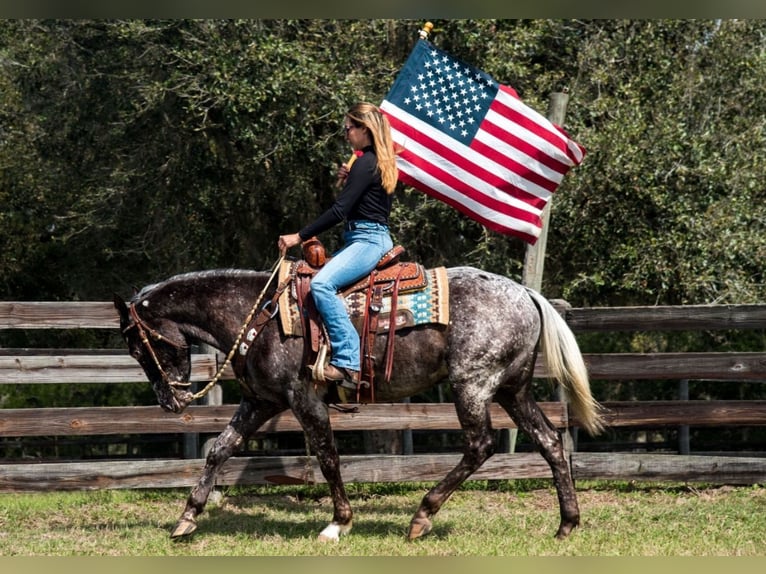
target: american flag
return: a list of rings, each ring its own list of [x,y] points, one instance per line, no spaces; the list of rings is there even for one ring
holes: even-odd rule
[[[397,159],[400,181],[443,201],[496,232],[518,236],[531,244],[535,243],[542,230],[542,211],[568,171],[583,160],[585,150],[562,130],[536,111],[522,103],[514,89],[496,82],[491,76],[459,60],[421,39],[417,43],[380,107],[390,120],[394,141],[402,150]]]

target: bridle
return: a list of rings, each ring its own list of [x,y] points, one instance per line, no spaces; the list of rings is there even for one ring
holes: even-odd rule
[[[124,335],[130,330],[135,328],[144,347],[152,358],[164,382],[172,387],[185,386],[191,385],[191,382],[172,381],[163,367],[160,362],[150,340],[150,335],[155,341],[164,342],[180,350],[187,350],[189,346],[184,343],[177,343],[164,336],[158,331],[147,324],[138,314],[135,304],[131,304],[129,308],[131,323],[122,331]]]
[[[160,363],[150,341],[148,334],[156,341],[165,342],[180,350],[188,349],[188,345],[175,343],[148,325],[139,317],[135,304],[129,304],[129,311],[132,322],[123,330],[123,334],[136,327],[143,345],[148,351],[162,377],[162,381],[172,388],[192,386],[190,381],[171,381],[165,370]],[[202,390],[192,395],[191,400],[196,400],[205,396],[219,380],[225,369],[231,361],[241,341],[247,327],[253,318],[268,288],[285,258],[285,254],[283,253],[274,265],[270,276],[244,322],[229,353],[215,375]],[[293,278],[290,278],[278,287],[277,293],[271,303],[275,303],[277,297],[286,287]],[[269,314],[271,319],[276,313],[276,309]]]

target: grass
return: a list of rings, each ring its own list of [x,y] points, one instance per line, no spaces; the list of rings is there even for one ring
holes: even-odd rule
[[[190,538],[174,542],[168,536],[183,507],[188,490],[160,490],[65,492],[0,495],[0,556],[439,556],[766,556],[766,488],[759,486],[737,487],[693,487],[688,485],[594,482],[577,484],[583,524],[564,542],[553,539],[559,521],[556,494],[549,480],[516,481],[470,481],[448,501],[434,519],[433,533],[412,543],[405,539],[407,525],[429,484],[347,484],[355,514],[353,531],[335,544],[319,544],[315,537],[330,520],[332,509],[326,485],[278,487],[232,487],[221,489],[222,498],[200,517],[198,531]]]

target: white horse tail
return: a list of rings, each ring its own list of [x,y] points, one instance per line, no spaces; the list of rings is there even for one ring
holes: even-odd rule
[[[547,370],[550,376],[561,384],[579,422],[590,435],[594,436],[603,430],[604,425],[601,415],[602,407],[593,397],[591,393],[587,368],[576,340],[570,328],[549,301],[536,291],[526,288],[540,312],[542,319],[540,342],[540,349],[545,359]]]

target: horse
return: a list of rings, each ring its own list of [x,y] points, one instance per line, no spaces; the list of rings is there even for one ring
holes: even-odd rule
[[[434,516],[460,485],[494,454],[494,436],[489,413],[490,402],[497,401],[521,430],[529,436],[550,467],[560,509],[560,522],[555,538],[564,539],[581,523],[574,483],[559,430],[547,419],[532,395],[531,384],[538,351],[542,352],[550,378],[561,386],[580,426],[593,436],[603,429],[602,407],[591,395],[586,366],[572,331],[550,302],[537,292],[503,276],[466,266],[446,268],[449,291],[449,325],[427,324],[395,331],[393,368],[388,382],[377,387],[376,402],[394,402],[426,391],[441,383],[449,383],[464,438],[463,454],[456,466],[424,495],[408,527],[407,538],[411,541],[431,532]],[[244,322],[259,294],[271,297],[277,291],[267,271],[223,269],[184,273],[140,289],[127,302],[115,293],[114,304],[119,314],[121,331],[130,353],[142,367],[163,410],[180,414],[195,397],[189,389],[192,343],[205,343],[225,352],[235,347]],[[190,493],[183,511],[171,533],[172,538],[186,537],[197,530],[197,517],[203,512],[220,467],[268,420],[289,408],[302,427],[330,490],[333,507],[332,521],[317,535],[320,541],[335,541],[352,529],[352,510],[340,471],[339,455],[328,416],[332,384],[318,384],[306,375],[303,338],[285,335],[277,320],[263,323],[239,378],[242,395],[237,410],[208,453],[201,477]],[[384,356],[388,332],[376,335],[374,353]]]

